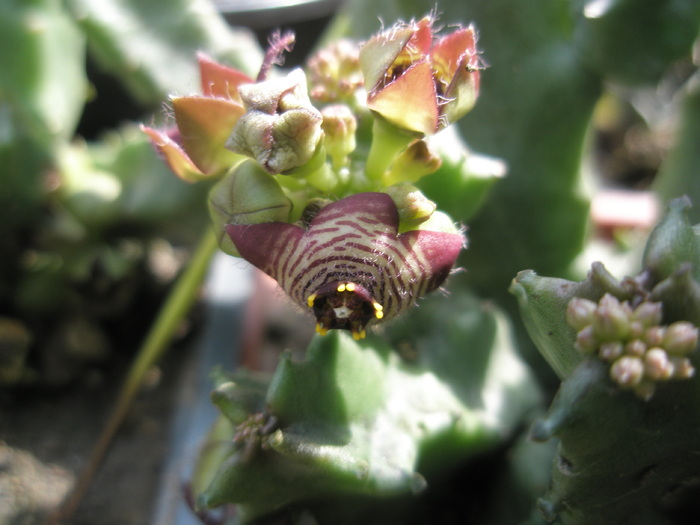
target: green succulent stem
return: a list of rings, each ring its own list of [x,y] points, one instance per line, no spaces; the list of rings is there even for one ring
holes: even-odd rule
[[[382,180],[384,174],[398,154],[407,147],[410,142],[416,138],[415,136],[402,131],[387,122],[380,117],[376,117],[373,124],[372,131],[372,141],[365,168],[366,174],[368,179],[373,182],[378,182]]]
[[[167,349],[183,319],[194,303],[209,266],[211,260],[218,246],[216,238],[212,229],[207,228],[189,264],[178,279],[140,348],[123,384],[113,409],[91,454],[88,464],[77,480],[72,491],[50,523],[59,523],[68,518],[74,513],[98,470],[111,444],[143,382],[147,373],[159,360]]]

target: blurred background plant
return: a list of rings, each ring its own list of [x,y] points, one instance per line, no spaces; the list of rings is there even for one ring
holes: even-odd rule
[[[687,523],[697,499],[697,417],[700,400],[697,377],[658,386],[651,396],[615,389],[601,360],[575,350],[576,333],[564,316],[569,299],[580,296],[597,303],[606,292],[621,302],[648,299],[664,303],[663,326],[684,320],[697,326],[695,224],[700,217],[697,43],[700,7],[696,1],[555,0],[446,0],[437,6],[442,26],[475,22],[484,63],[479,101],[441,152],[443,166],[415,184],[454,220],[468,225],[469,246],[459,263],[467,272],[448,281],[449,295],[431,297],[419,308],[360,343],[334,333],[312,343],[302,364],[283,357],[272,379],[217,372],[215,400],[224,416],[212,433],[193,484],[201,508],[236,502],[238,522],[284,519],[294,523],[383,523],[398,516],[405,522],[476,523],[624,523]],[[197,92],[197,50],[254,77],[263,56],[250,37],[230,31],[207,1],[107,2],[7,1],[0,9],[2,69],[0,73],[1,258],[0,382],[6,386],[64,384],[112,349],[133,348],[154,315],[132,315],[146,294],[157,300],[183,263],[178,247],[191,247],[206,226],[206,183],[190,186],[171,176],[132,122],[137,118],[158,126],[167,94]],[[421,18],[436,7],[434,2],[346,0],[318,44],[342,38],[368,40],[383,23]],[[696,206],[675,203],[649,243],[644,243],[666,202],[685,193]],[[102,100],[108,109],[126,95],[129,109],[119,116],[97,117],[91,108]],[[104,80],[120,86],[115,95],[100,91]],[[563,380],[562,392],[546,417],[544,411]],[[671,436],[660,450],[653,436]],[[264,425],[271,414],[280,420],[277,426]],[[631,443],[640,443],[632,455],[623,455]],[[687,357],[697,370],[697,351]],[[167,259],[170,271],[155,263]],[[415,399],[434,402],[428,409]]]
[[[203,193],[171,177],[133,121],[157,113],[169,93],[190,91],[196,74],[196,51],[203,50],[246,69],[245,59],[253,60],[260,54],[252,36],[244,37],[231,31],[209,2],[141,3],[139,2],[44,1],[2,3],[2,70],[0,82],[2,184],[0,190],[2,261],[0,275],[0,309],[2,316],[0,382],[4,386],[34,385],[59,386],[70,382],[90,364],[104,360],[113,352],[135,347],[150,323],[167,286],[179,272],[191,245],[205,224],[206,215],[200,204]]]

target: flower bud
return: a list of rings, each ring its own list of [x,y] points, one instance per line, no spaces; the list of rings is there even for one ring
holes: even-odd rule
[[[363,78],[359,63],[359,47],[354,42],[347,40],[341,40],[321,50],[308,61],[310,92],[312,98],[325,102],[335,102],[343,100],[349,101],[354,97],[356,90],[363,85]]]
[[[389,187],[387,192],[394,202],[397,208],[399,216],[399,231],[414,229],[420,224],[429,219],[437,207],[435,203],[424,196],[417,187],[406,184],[402,184]]]
[[[652,380],[666,380],[672,377],[674,370],[673,364],[669,361],[668,356],[663,349],[654,347],[648,350],[644,357],[645,376]]]
[[[622,387],[633,387],[639,384],[642,380],[644,373],[644,363],[640,358],[627,356],[623,356],[616,360],[613,364],[610,370],[610,375],[612,379]]]
[[[646,352],[648,347],[642,340],[638,339],[633,339],[626,344],[624,350],[627,355],[631,356],[642,357]]]
[[[626,338],[629,332],[629,316],[627,310],[616,297],[606,293],[600,301],[598,307],[593,316],[593,325],[595,334],[603,341],[609,341],[620,340]]]
[[[231,131],[245,111],[238,92],[239,85],[253,82],[248,76],[241,72],[218,63],[201,54],[198,57],[200,72],[200,80],[203,96],[172,97],[172,104],[177,127],[167,130],[157,130],[142,125],[142,130],[147,134],[158,151],[175,174],[187,182],[193,182],[223,175],[242,158],[225,148],[224,144]]]
[[[650,347],[659,347],[663,345],[666,328],[659,326],[652,326],[645,331],[644,338],[644,342]]]
[[[593,323],[593,315],[597,306],[594,302],[584,298],[575,297],[568,303],[566,315],[568,324],[578,331]]]
[[[605,361],[611,362],[622,356],[624,348],[621,342],[607,342],[601,344],[599,348],[599,356]]]
[[[356,146],[356,141],[355,134],[357,127],[357,121],[349,106],[339,104],[325,107],[321,112],[323,117],[322,126],[324,133],[324,145],[333,163],[333,167],[337,170],[347,164],[348,155],[354,151]]]
[[[304,165],[314,157],[323,134],[321,127],[323,116],[311,103],[307,94],[306,77],[301,69],[295,69],[285,77],[253,84],[240,85],[239,92],[248,112],[238,121],[225,147],[232,151],[252,157],[269,173],[279,174]]]
[[[635,308],[632,315],[633,320],[641,322],[644,327],[649,327],[660,324],[662,319],[662,303],[658,302],[644,301]]]
[[[688,379],[694,376],[695,370],[691,362],[688,358],[680,357],[671,357],[670,360],[673,365],[673,377],[679,379]]]
[[[246,160],[224,177],[212,188],[209,198],[209,209],[219,241],[222,250],[229,254],[239,256],[238,251],[226,233],[226,227],[230,225],[246,225],[273,222],[288,222],[291,208],[291,203],[274,177],[260,168],[254,161]]]
[[[384,185],[389,186],[401,182],[407,182],[412,183],[417,181],[424,176],[435,172],[441,165],[441,158],[433,153],[426,142],[423,140],[415,140],[393,160],[389,169],[383,176],[383,181]]]
[[[596,336],[592,325],[588,325],[579,331],[576,336],[575,348],[580,352],[586,354],[591,354],[597,351],[600,344],[599,340]]]
[[[663,337],[663,346],[670,354],[675,355],[682,356],[691,352],[696,348],[698,341],[698,328],[691,323],[684,321],[679,321],[673,323],[667,327],[666,331]]]

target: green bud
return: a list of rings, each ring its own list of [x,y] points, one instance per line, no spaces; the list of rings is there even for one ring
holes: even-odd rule
[[[628,356],[623,356],[616,360],[613,364],[610,370],[610,377],[622,387],[633,387],[639,384],[642,380],[644,373],[644,364],[641,358]]]
[[[677,321],[668,326],[663,337],[663,347],[672,355],[682,356],[691,352],[696,348],[698,341],[698,328],[691,323],[684,321]]]
[[[662,319],[662,304],[659,302],[644,301],[635,308],[632,315],[632,319],[641,322],[643,326],[648,327],[660,324]]]
[[[586,354],[590,354],[594,353],[598,350],[600,343],[594,332],[593,326],[590,325],[585,327],[576,334],[575,348],[580,352]]]
[[[593,315],[597,307],[596,303],[584,298],[575,297],[568,303],[566,315],[568,324],[577,330],[581,330],[588,325],[592,324],[593,320]]]
[[[279,174],[304,165],[312,159],[317,150],[323,134],[321,127],[323,116],[311,103],[307,93],[306,78],[302,70],[296,68],[285,77],[253,84],[240,85],[239,92],[248,112],[238,121],[226,145],[231,151],[253,157],[268,173]]]
[[[224,227],[230,224],[256,224],[270,222],[288,222],[291,209],[291,203],[274,177],[265,171],[255,162],[248,160],[240,164],[225,176],[212,188],[209,198],[209,210],[221,249],[225,252],[235,256],[239,255]]]
[[[357,121],[351,109],[345,105],[338,104],[325,107],[321,113],[323,117],[322,126],[324,133],[324,144],[327,152],[331,158],[334,169],[339,170],[348,163],[348,155],[354,151],[356,147],[356,139],[355,134],[357,127]]]
[[[359,47],[357,43],[349,40],[339,40],[322,49],[308,60],[310,91],[311,98],[325,102],[336,102],[340,100],[352,101],[357,90],[364,85],[364,81],[359,60]]]
[[[659,326],[653,326],[645,331],[644,340],[646,344],[650,347],[662,346],[663,344],[666,328]]]
[[[631,320],[629,327],[629,333],[628,335],[630,339],[642,339],[645,334],[645,326],[641,321],[637,320]]]
[[[603,341],[611,341],[625,339],[629,333],[629,311],[616,297],[606,293],[601,299],[597,308],[593,316],[593,326],[595,334]]]
[[[644,357],[644,368],[645,376],[652,380],[666,380],[672,377],[674,370],[673,364],[669,361],[667,353],[662,348],[655,347],[648,350]]]
[[[671,357],[670,360],[673,365],[673,377],[677,379],[688,379],[694,376],[695,370],[691,362],[688,358],[680,357]]]
[[[404,231],[417,228],[415,227],[429,219],[436,210],[437,207],[435,203],[427,198],[419,189],[412,185],[408,184],[399,184],[389,187],[386,191],[395,203],[399,216],[400,231]]]
[[[615,360],[623,355],[624,348],[621,342],[607,342],[600,345],[599,350],[599,357],[605,361],[611,362]]]
[[[440,211],[434,211],[428,219],[418,225],[417,230],[431,231],[444,233],[457,234],[461,234],[464,238],[464,232],[459,228],[448,214]],[[465,241],[465,248],[466,246],[466,239]]]
[[[421,140],[414,141],[394,159],[388,170],[383,176],[383,183],[388,186],[402,182],[407,182],[411,183],[416,182],[424,176],[435,172],[441,166],[441,158],[433,153],[425,140]]]
[[[638,339],[634,339],[625,344],[625,354],[631,356],[642,357],[646,352],[648,347],[642,340]]]

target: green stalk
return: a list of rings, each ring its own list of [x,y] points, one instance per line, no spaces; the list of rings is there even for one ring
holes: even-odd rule
[[[376,117],[373,124],[372,133],[372,141],[365,168],[367,178],[371,181],[378,182],[382,180],[383,175],[389,167],[395,158],[410,142],[416,138],[415,136],[399,130],[394,126],[386,122],[381,117]]]
[[[163,355],[182,321],[196,300],[211,259],[217,248],[216,238],[212,229],[208,228],[204,234],[188,266],[177,281],[140,348],[124,382],[111,414],[92,452],[88,463],[78,479],[72,491],[62,505],[49,520],[49,524],[57,524],[69,519],[78,507],[103,461],[113,440],[142,384],[147,373]]]

